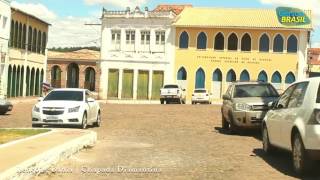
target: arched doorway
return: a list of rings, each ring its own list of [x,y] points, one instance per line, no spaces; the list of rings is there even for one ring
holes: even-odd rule
[[[67,87],[70,88],[79,88],[79,68],[77,64],[75,63],[71,63],[71,65],[70,63],[68,67],[67,78]]]
[[[250,81],[250,76],[247,70],[246,70],[242,71],[242,73],[240,75],[240,81]]]
[[[56,65],[52,67],[51,70],[51,86],[55,88],[61,88],[61,70],[59,66],[57,65]]]
[[[282,79],[281,75],[277,70],[272,76],[272,80],[271,81],[274,86],[277,90],[280,90],[281,88]]]
[[[30,80],[31,78],[30,83],[30,96],[34,96],[34,91],[35,93],[34,89],[35,91],[35,70],[33,67],[31,70],[31,76]]]
[[[177,75],[177,83],[182,87],[185,89],[187,88],[187,72],[185,68],[183,67],[182,67],[178,70]]]
[[[40,95],[40,72],[38,68],[36,71],[35,87],[35,95],[38,96]]]
[[[13,67],[12,76],[11,91],[11,97],[15,97],[16,93],[16,86],[17,72],[16,66],[14,65]]]
[[[19,94],[20,89],[19,84],[20,86],[20,74],[21,76],[20,66],[18,66],[17,71],[16,78],[15,91],[16,89],[15,93],[15,97],[18,97],[20,93]]]
[[[23,88],[24,84],[24,66],[22,66],[21,69],[21,75],[20,84],[20,88],[19,92],[20,90],[19,96],[23,96],[23,90],[24,86]]]
[[[231,70],[229,70],[226,77],[226,81],[227,83],[226,84],[228,89],[229,85],[231,85],[233,81],[234,83],[236,80],[236,74],[232,68]]]
[[[84,85],[85,89],[87,89],[91,91],[95,91],[95,71],[92,67],[88,67],[87,69],[86,67],[85,74],[85,80]]]
[[[285,82],[286,86],[286,88],[291,84],[296,81],[295,79],[295,75],[291,72],[289,72],[286,76]]]
[[[265,71],[261,71],[258,76],[258,81],[264,82],[268,82],[268,77],[266,72]]]
[[[11,88],[12,74],[12,68],[10,64],[8,68],[8,72],[7,87],[7,97],[11,97],[11,90],[12,86]]]
[[[205,73],[203,69],[201,68],[199,68],[196,73],[196,79],[195,86],[196,90],[198,88],[205,88]]]
[[[26,76],[26,88],[25,86],[26,92],[26,96],[29,96],[30,94],[30,69],[27,65]]]
[[[43,91],[42,88],[42,84],[44,81],[44,71],[45,70],[41,69],[40,78],[40,85],[39,90],[40,88],[40,95],[42,96]]]
[[[216,69],[213,73],[212,82],[212,89],[213,97],[217,99],[220,99],[221,98],[221,94],[222,80],[222,73],[220,69]]]

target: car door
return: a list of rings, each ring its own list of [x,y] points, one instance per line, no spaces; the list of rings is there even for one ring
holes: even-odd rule
[[[287,110],[284,116],[280,122],[281,130],[281,144],[283,144],[285,149],[291,150],[291,131],[296,119],[299,118],[299,115],[302,115],[305,110],[301,108],[303,104],[307,88],[309,84],[309,82],[302,82],[297,84],[291,95],[289,99],[288,106]]]
[[[295,85],[291,86],[281,95],[279,100],[275,106],[268,114],[267,126],[270,140],[272,144],[281,147],[283,147],[283,144],[281,142],[281,122],[283,119],[284,113],[285,115],[288,110],[287,107],[291,94],[293,91],[295,87]]]
[[[94,95],[90,92],[90,98],[94,100],[93,105],[93,110],[92,108],[93,116],[93,120],[95,123],[97,115],[98,111],[99,104],[95,99]]]
[[[89,102],[88,99],[90,98],[90,94],[89,91],[86,91],[86,102],[88,106],[88,119],[91,123],[93,121],[94,115],[94,102]]]
[[[232,108],[232,104],[230,99],[223,99],[222,112],[224,117],[228,117],[228,113],[231,108]],[[226,90],[226,96],[227,94],[230,98],[231,97],[232,87],[232,86],[231,84],[228,88],[227,92]]]

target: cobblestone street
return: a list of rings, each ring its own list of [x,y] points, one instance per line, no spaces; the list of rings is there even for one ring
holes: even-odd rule
[[[99,128],[88,128],[98,133],[98,143],[92,148],[85,149],[69,159],[61,162],[54,168],[61,171],[68,170],[64,173],[60,172],[43,174],[36,179],[84,179],[91,178],[104,179],[109,178],[113,179],[136,178],[149,179],[153,178],[166,179],[258,179],[295,179],[291,166],[290,154],[285,152],[278,152],[272,156],[266,156],[261,149],[261,143],[259,139],[259,131],[254,131],[239,135],[232,135],[220,129],[220,106],[202,105],[118,105],[102,104],[103,125]],[[26,104],[17,104],[11,114],[0,117],[0,127],[30,127],[30,114],[32,103]],[[157,173],[132,173],[124,172],[125,168],[129,169],[146,168],[152,168]],[[94,173],[102,169],[105,173]],[[319,177],[319,174],[312,177]],[[119,168],[123,170],[119,172]]]

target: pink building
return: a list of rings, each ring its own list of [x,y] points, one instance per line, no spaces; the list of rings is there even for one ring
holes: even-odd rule
[[[310,48],[308,51],[309,60],[308,61],[308,67],[309,77],[320,77],[320,48]]]

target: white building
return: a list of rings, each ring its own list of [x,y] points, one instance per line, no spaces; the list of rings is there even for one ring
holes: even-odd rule
[[[8,60],[8,45],[10,34],[10,27],[11,15],[10,0],[0,0],[0,97],[1,97],[5,96],[5,92],[6,76],[5,69],[7,69],[5,65],[7,64]]]
[[[171,26],[176,14],[169,9],[157,9],[150,12],[146,7],[143,13],[138,7],[131,11],[128,7],[126,11],[111,11],[103,10],[102,19],[101,68],[101,73],[100,90],[99,95],[101,99],[109,99],[146,100],[159,99],[160,88],[165,84],[173,82],[174,45],[175,39],[175,33]]]

